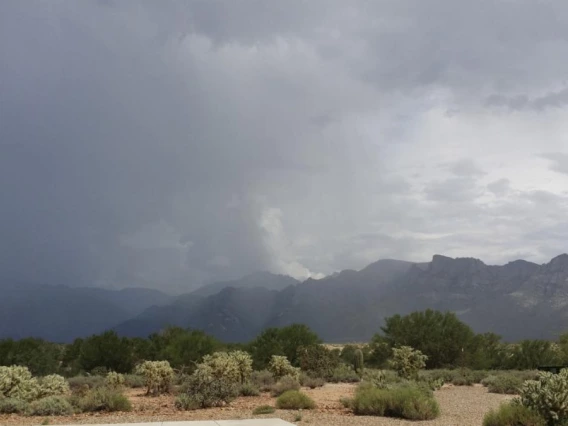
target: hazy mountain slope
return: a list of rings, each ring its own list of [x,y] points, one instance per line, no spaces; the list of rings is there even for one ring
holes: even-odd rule
[[[3,286],[0,301],[0,338],[39,337],[58,342],[68,342],[75,338],[101,332],[139,313],[155,303],[167,303],[172,299],[156,290],[132,289],[116,291],[92,288],[72,288],[61,286],[48,286],[24,284]]]
[[[271,290],[282,290],[291,285],[295,285],[299,283],[299,281],[291,277],[283,275],[278,275],[267,272],[256,272],[258,273],[251,274],[237,280],[217,282],[208,284],[192,292],[193,295],[208,296],[216,294],[225,288],[231,287],[234,288],[256,288],[260,287]]]

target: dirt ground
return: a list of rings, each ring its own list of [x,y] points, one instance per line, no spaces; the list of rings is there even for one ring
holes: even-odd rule
[[[461,387],[446,386],[435,393],[441,408],[441,416],[434,421],[415,422],[379,417],[368,417],[354,416],[339,403],[340,397],[350,397],[353,393],[356,386],[348,384],[326,384],[323,388],[303,390],[315,400],[318,409],[301,412],[301,421],[296,420],[300,412],[293,410],[277,410],[274,414],[261,416],[252,416],[252,410],[259,405],[274,405],[275,399],[268,394],[264,394],[258,397],[240,397],[228,407],[184,412],[177,411],[174,406],[174,396],[163,396],[155,398],[146,397],[140,389],[130,389],[126,392],[133,405],[133,411],[128,413],[109,413],[81,414],[64,417],[48,417],[49,424],[85,424],[151,422],[193,420],[211,420],[261,418],[279,418],[299,425],[320,426],[366,426],[376,425],[388,426],[403,425],[480,426],[485,413],[511,397],[504,395],[490,394],[483,386]],[[26,417],[14,415],[0,415],[0,425],[5,426],[40,425],[47,418],[43,417]]]

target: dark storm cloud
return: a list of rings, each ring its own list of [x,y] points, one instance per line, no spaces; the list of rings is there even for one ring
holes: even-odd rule
[[[148,285],[178,289],[208,280],[237,276],[261,268],[303,277],[388,257],[427,259],[434,253],[484,255],[492,243],[499,258],[518,253],[527,226],[539,226],[539,204],[558,207],[558,223],[565,207],[558,183],[534,163],[535,152],[560,152],[549,158],[555,171],[564,173],[562,122],[554,113],[566,108],[566,76],[568,72],[568,4],[564,2],[504,1],[458,2],[448,0],[354,1],[293,0],[287,1],[60,1],[42,2],[1,1],[0,7],[0,281],[29,281],[78,285]],[[540,242],[526,250],[537,258],[551,251]],[[499,115],[498,104],[526,115]],[[487,156],[494,156],[503,167],[495,168]],[[486,233],[497,222],[503,230]],[[460,240],[470,246],[457,250]]]

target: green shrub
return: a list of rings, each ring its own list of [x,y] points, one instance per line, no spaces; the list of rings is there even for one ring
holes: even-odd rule
[[[487,387],[489,392],[493,393],[504,394],[518,394],[523,384],[523,380],[517,376],[508,374],[502,374],[494,377],[490,380],[483,380],[483,382]]]
[[[467,375],[458,375],[454,376],[451,382],[454,386],[471,386],[475,383],[474,382],[472,377]]]
[[[276,397],[282,394],[287,391],[292,390],[300,390],[300,383],[294,378],[289,376],[285,376],[280,379],[277,383],[272,386],[271,390],[271,394]]]
[[[269,364],[269,370],[272,374],[276,381],[286,376],[290,376],[299,381],[300,370],[292,366],[286,357],[284,356],[273,355]]]
[[[321,345],[318,344],[305,347],[299,347],[297,356],[301,370],[315,377],[324,377],[329,376],[334,369],[339,365],[340,361],[339,356]]]
[[[414,384],[406,384],[390,389],[379,389],[369,385],[360,386],[357,391],[353,400],[349,404],[355,415],[365,415],[395,417],[411,420],[429,420],[438,417],[439,413],[439,407],[433,396],[423,389],[418,387]]]
[[[525,381],[520,390],[520,396],[517,402],[541,415],[546,420],[548,424],[554,425],[568,421],[568,369],[563,369],[560,373],[556,374],[545,372],[541,372],[537,380],[531,380]]]
[[[143,363],[138,365],[135,369],[135,373],[144,377],[147,390],[147,394],[156,395],[168,392],[174,376],[174,372],[168,361],[144,361]]]
[[[254,415],[271,414],[275,412],[276,411],[274,407],[267,405],[263,405],[255,408],[252,413]]]
[[[139,375],[133,374],[128,374],[124,375],[124,385],[129,388],[143,388],[145,385],[145,381],[144,377]]]
[[[121,388],[123,387],[125,383],[125,379],[124,375],[119,373],[113,372],[109,372],[106,377],[105,380],[105,385],[110,388]]]
[[[484,417],[483,422],[483,426],[546,426],[546,421],[541,416],[530,409],[519,404],[503,403],[498,409],[490,410]]]
[[[276,406],[280,409],[311,409],[315,408],[315,403],[310,397],[303,393],[297,390],[288,390],[278,397],[276,401]]]
[[[28,402],[13,398],[0,398],[0,414],[21,414],[25,412],[28,406]]]
[[[188,394],[184,393],[179,395],[176,399],[174,404],[176,409],[184,411],[195,410],[200,408],[199,402],[195,398]]]
[[[344,364],[340,364],[339,366],[335,368],[330,376],[325,378],[327,381],[333,383],[358,383],[361,379],[357,373],[350,367]]]
[[[416,350],[409,346],[400,346],[402,347],[392,349],[393,355],[389,365],[400,375],[398,376],[408,379],[417,378],[419,371],[425,367],[428,357],[418,350]]]
[[[50,396],[31,402],[26,410],[26,415],[33,416],[60,416],[73,414],[74,411],[72,406],[66,398],[61,396]]]
[[[77,376],[66,379],[72,392],[82,392],[86,389],[93,389],[97,387],[103,386],[105,381],[104,377],[100,376]]]
[[[307,376],[303,376],[305,377],[301,377],[301,379],[300,383],[302,386],[307,387],[311,389],[313,389],[324,386],[326,382],[325,381],[324,379],[317,377],[319,378],[314,378]]]
[[[127,397],[119,390],[105,387],[97,387],[97,388],[90,390],[81,396],[75,396],[71,398],[71,402],[80,412],[95,412],[104,411],[108,412],[121,411],[131,411],[131,404]]]
[[[17,366],[12,366],[8,367],[4,366],[0,366],[0,397],[13,398],[27,401],[31,401],[37,398],[40,394],[40,387],[37,379],[33,378],[31,373],[27,367]]]
[[[258,387],[261,392],[267,392],[271,390],[275,382],[273,375],[267,370],[263,370],[261,371],[253,371],[251,378],[251,382]]]
[[[249,382],[240,385],[239,390],[239,395],[242,396],[248,397],[253,396],[259,396],[260,392],[258,388],[253,384]]]

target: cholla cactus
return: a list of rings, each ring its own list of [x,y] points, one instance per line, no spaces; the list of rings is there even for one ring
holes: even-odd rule
[[[40,388],[36,379],[32,377],[31,373],[27,367],[19,366],[12,366],[8,367],[4,366],[0,366],[0,396],[22,400],[29,401],[36,399],[40,392]]]
[[[167,392],[174,376],[174,372],[168,361],[144,361],[143,363],[138,365],[135,370],[135,374],[143,375],[147,389],[147,394],[151,394],[156,395]]]
[[[273,355],[269,364],[268,370],[272,373],[273,377],[277,380],[281,379],[282,377],[289,376],[293,378],[297,381],[299,381],[300,373],[300,369],[293,367],[285,356]]]
[[[111,372],[109,373],[108,373],[105,379],[105,383],[108,387],[117,389],[123,387],[125,382],[125,380],[124,375],[115,372]]]
[[[390,364],[394,370],[398,373],[399,376],[408,379],[413,379],[417,377],[419,371],[425,367],[425,363],[428,357],[418,350],[416,350],[409,346],[402,346],[398,348],[393,348],[393,356]]]
[[[68,383],[65,378],[59,375],[54,374],[46,376],[40,379],[39,388],[40,398],[63,395],[69,393],[70,388]]]
[[[253,369],[252,367],[253,361],[251,356],[249,353],[242,351],[233,351],[228,354],[236,363],[238,368],[239,374],[240,383],[248,382],[252,374]]]
[[[541,372],[536,380],[528,380],[522,385],[518,402],[527,407],[537,412],[546,419],[549,425],[554,425],[562,423],[568,420],[568,369],[564,369],[558,374],[554,374],[546,372]]]
[[[198,365],[198,369],[201,365],[209,367],[209,372],[215,379],[224,379],[230,382],[236,383],[240,382],[240,374],[239,365],[236,359],[226,352],[217,352],[211,355],[204,355],[202,363]]]

